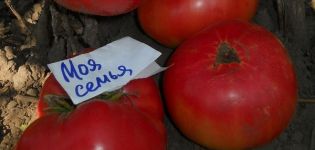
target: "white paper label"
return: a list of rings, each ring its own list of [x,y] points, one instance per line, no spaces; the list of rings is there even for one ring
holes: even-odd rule
[[[160,67],[155,61],[161,54],[161,53],[147,45],[129,37],[125,37],[95,50],[89,53],[80,55],[72,58],[49,64],[48,65],[49,68],[59,82],[71,98],[74,104],[80,103],[98,95],[104,92],[108,92],[116,90],[128,83],[130,80],[149,77],[167,68]]]

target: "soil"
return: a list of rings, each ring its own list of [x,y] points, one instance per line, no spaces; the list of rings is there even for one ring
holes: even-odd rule
[[[158,58],[158,63],[163,65],[173,50],[165,47],[159,44],[145,34],[141,29],[138,24],[135,12],[113,17],[103,17],[87,15],[69,11],[59,6],[50,0],[29,0],[25,1],[11,0],[0,1],[0,115],[0,150],[12,150],[23,130],[35,119],[35,111],[39,92],[43,83],[49,72],[47,68],[47,64],[58,60],[64,59],[65,57],[86,47],[96,48],[125,36],[130,36],[149,45],[162,52],[162,57]],[[296,113],[289,127],[276,139],[273,142],[255,150],[315,150],[315,53],[315,12],[311,6],[315,6],[310,0],[264,0],[260,2],[259,9],[253,21],[265,27],[279,37],[279,38],[286,46],[295,66],[299,85],[299,101]],[[168,131],[168,150],[203,150],[205,149],[184,137],[174,126],[169,120],[167,114],[165,121]],[[157,81],[160,81],[159,76],[157,76]]]

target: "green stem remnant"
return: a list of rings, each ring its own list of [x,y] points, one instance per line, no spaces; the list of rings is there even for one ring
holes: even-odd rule
[[[228,43],[224,42],[222,44],[221,42],[218,48],[218,53],[217,51],[215,66],[217,66],[221,64],[239,63],[240,63],[240,59],[235,49],[231,47]]]
[[[44,98],[45,103],[48,105],[45,109],[44,111],[48,113],[53,113],[66,114],[73,111],[74,110],[76,106],[72,103],[70,98],[66,96],[50,95],[45,95]],[[115,91],[109,92],[105,92],[96,97],[97,98],[109,101],[117,101],[121,100],[121,97],[125,96],[129,96],[123,92],[122,89],[120,89]]]
[[[121,97],[127,95],[121,90],[123,89],[120,89],[115,91],[109,92],[105,92],[99,95],[98,97],[102,99],[113,101],[116,101],[120,99]]]
[[[48,113],[68,113],[74,110],[75,109],[75,105],[72,104],[70,98],[65,96],[47,95],[44,97],[45,103],[49,106],[44,110]]]

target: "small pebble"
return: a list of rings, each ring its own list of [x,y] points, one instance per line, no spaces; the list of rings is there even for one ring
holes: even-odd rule
[[[15,101],[10,101],[7,105],[7,109],[11,109],[15,107],[16,105],[17,107],[17,102]]]
[[[31,88],[27,90],[26,94],[30,96],[37,97],[39,92],[38,91],[38,90],[34,88]]]
[[[14,58],[16,56],[13,54],[13,50],[11,46],[5,46],[4,49],[5,50],[7,59],[10,60]]]

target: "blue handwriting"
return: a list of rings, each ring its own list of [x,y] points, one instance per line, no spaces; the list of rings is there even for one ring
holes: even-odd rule
[[[120,65],[115,72],[115,73],[111,71],[107,71],[103,74],[97,77],[92,81],[96,81],[94,82],[88,82],[84,85],[78,83],[75,87],[75,93],[78,97],[82,97],[86,96],[89,92],[93,92],[96,91],[105,84],[113,81],[119,79],[119,78],[127,75],[131,76],[133,74],[133,70],[128,68],[124,65]],[[66,65],[63,61],[61,64],[61,70],[63,77],[66,82],[70,82],[70,78],[74,78],[80,80],[84,80],[83,77],[87,75],[91,72],[98,71],[96,70],[101,70],[102,66],[101,64],[96,63],[94,59],[89,59],[86,64],[78,64],[76,67],[70,59],[68,65]]]
[[[88,75],[90,71],[93,72],[102,68],[102,66],[101,64],[97,64],[94,59],[89,59],[87,63],[88,63],[88,65],[84,64],[78,64],[77,68],[76,69],[72,61],[73,60],[69,60],[70,70],[68,67],[63,61],[61,64],[61,70],[63,77],[66,82],[70,82],[69,77],[71,78],[75,78],[81,80],[82,80],[82,76],[87,75]],[[77,71],[78,68],[78,73]]]

